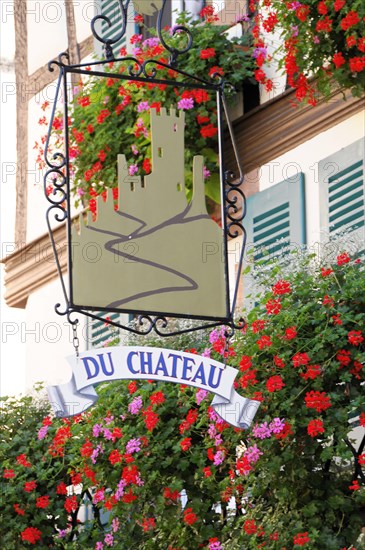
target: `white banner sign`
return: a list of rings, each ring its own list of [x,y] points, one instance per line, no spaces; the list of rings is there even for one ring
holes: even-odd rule
[[[122,379],[141,380],[154,380],[188,385],[209,391],[215,395],[211,405],[221,418],[231,425],[244,429],[249,427],[261,402],[240,396],[234,389],[233,384],[238,373],[236,369],[209,358],[190,353],[158,348],[131,346],[119,346],[117,347],[94,349],[80,353],[79,357],[72,356],[67,359],[72,368],[72,378],[68,383],[57,386],[51,386],[47,388],[49,399],[58,417],[65,417],[80,414],[96,402],[98,398],[94,386],[99,383]]]

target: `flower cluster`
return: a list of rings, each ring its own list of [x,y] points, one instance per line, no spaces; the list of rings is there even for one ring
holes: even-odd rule
[[[298,102],[305,101],[315,106],[319,94],[329,98],[331,91],[331,86],[334,81],[338,86],[351,89],[353,95],[361,95],[364,87],[365,59],[365,41],[363,35],[363,21],[365,10],[363,2],[339,0],[331,2],[320,0],[306,0],[302,2],[283,2],[279,0],[251,0],[250,5],[254,22],[253,33],[255,39],[257,68],[254,77],[269,90],[276,84],[266,77],[265,68],[272,61],[272,57],[280,62],[280,66],[287,75],[288,83],[295,91]],[[276,49],[270,57],[269,43],[273,40],[277,45]]]
[[[54,418],[29,397],[19,400],[4,399],[1,435],[4,527],[0,527],[3,547],[66,548],[73,546],[100,549],[124,547],[219,550],[225,547],[254,549],[261,548],[356,548],[362,522],[360,505],[364,498],[363,473],[365,455],[362,446],[355,446],[348,418],[354,419],[361,437],[365,436],[365,412],[363,404],[364,324],[365,277],[362,265],[343,253],[334,262],[324,266],[313,263],[310,258],[297,259],[291,271],[280,265],[261,272],[258,282],[262,287],[256,305],[248,315],[246,325],[230,342],[225,328],[215,328],[210,334],[182,336],[169,341],[169,347],[207,356],[236,368],[235,390],[261,403],[252,426],[246,430],[232,427],[218,415],[206,390],[186,386],[145,381],[121,381],[97,386],[98,402],[82,415],[67,419]],[[280,313],[267,312],[267,301],[279,299],[281,306]],[[243,411],[232,411],[232,420],[238,425]],[[322,305],[326,295],[332,298],[332,307]],[[160,347],[160,341],[148,340],[143,343]],[[341,324],[332,322],[334,314],[342,320]],[[221,519],[229,509],[229,523]],[[271,343],[259,348],[258,341]],[[128,345],[138,344],[131,336]]]

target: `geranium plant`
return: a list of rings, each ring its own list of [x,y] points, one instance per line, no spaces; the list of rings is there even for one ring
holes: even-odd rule
[[[256,79],[270,90],[274,84],[266,78],[264,63],[270,61],[263,38],[264,33],[278,33],[280,37],[274,56],[278,60],[282,71],[287,74],[288,85],[296,90],[296,99],[315,105],[319,97],[330,97],[334,87],[351,90],[353,96],[360,96],[364,93],[365,79],[365,49],[364,26],[365,6],[361,0],[309,0],[288,2],[279,0],[251,0],[250,4],[252,11],[256,10],[253,32],[256,42],[255,56],[258,67],[255,73]]]
[[[163,346],[195,351],[238,367],[237,390],[262,402],[253,425],[246,431],[237,430],[222,421],[211,408],[209,395],[204,391],[178,385],[135,381],[106,383],[98,388],[99,400],[92,409],[75,418],[57,420],[34,407],[31,398],[26,402],[5,399],[3,405],[5,423],[1,433],[3,493],[1,537],[5,548],[116,548],[238,550],[244,548],[352,550],[365,548],[360,535],[364,522],[365,409],[363,395],[365,292],[364,267],[343,251],[334,263],[318,263],[311,257],[295,257],[289,266],[278,264],[255,266],[256,279],[260,294],[255,299],[257,304],[247,317],[247,326],[227,343],[224,327],[207,334],[180,337],[163,341]],[[161,340],[143,340],[144,345],[161,345]]]

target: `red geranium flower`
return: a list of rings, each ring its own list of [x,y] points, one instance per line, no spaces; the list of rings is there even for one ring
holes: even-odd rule
[[[285,421],[283,430],[279,433],[274,434],[275,438],[279,440],[283,440],[284,439],[289,435],[293,433],[291,424]]]
[[[158,391],[156,392],[150,396],[150,400],[152,404],[158,405],[164,403],[165,401],[165,397],[162,391]]]
[[[45,496],[41,496],[36,499],[36,507],[39,508],[43,509],[48,507],[50,505],[49,496],[47,495]]]
[[[341,367],[348,365],[351,361],[351,355],[350,351],[344,350],[342,349],[338,351],[336,355],[336,359],[341,363]]]
[[[275,355],[274,358],[274,363],[277,367],[282,368],[284,368],[285,367],[285,363],[282,358],[278,357],[280,356]]]
[[[41,532],[39,529],[32,527],[28,527],[22,531],[21,536],[22,540],[30,543],[31,544],[36,544],[37,541],[41,539]]]
[[[132,502],[137,499],[137,496],[133,493],[132,489],[129,489],[128,492],[123,495],[122,500],[123,502],[128,504]]]
[[[256,342],[261,351],[263,349],[266,347],[270,347],[272,344],[272,342],[269,336],[264,335]]]
[[[336,68],[340,68],[342,65],[346,63],[346,61],[341,52],[336,52],[333,57],[333,63],[334,63]]]
[[[324,306],[328,305],[329,307],[333,307],[334,305],[334,301],[329,295],[325,295],[323,299],[322,303]]]
[[[56,489],[56,493],[60,495],[67,495],[67,487],[65,483],[64,482],[60,482],[62,483],[59,483]]]
[[[137,390],[137,383],[134,381],[133,381],[128,384],[128,390],[130,394],[132,394],[136,392]]]
[[[273,293],[275,295],[282,295],[287,293],[291,293],[291,287],[289,282],[281,279],[272,287]]]
[[[77,498],[76,495],[72,495],[72,496],[66,498],[66,500],[64,504],[64,507],[67,512],[70,513],[76,510],[78,506],[77,502]]]
[[[347,263],[350,262],[350,258],[348,254],[345,252],[337,256],[337,265],[341,266],[342,265]]]
[[[285,329],[285,339],[287,340],[291,340],[295,338],[296,338],[297,335],[296,326],[292,326]]]
[[[324,428],[322,420],[317,419],[313,419],[308,423],[307,430],[308,434],[312,437],[314,437],[321,433],[324,433]]]
[[[211,76],[211,77],[215,74],[224,75],[224,72],[222,68],[218,66],[213,66],[209,71],[209,76]]]
[[[143,170],[148,174],[150,173],[152,169],[152,165],[150,160],[149,158],[145,158],[143,161],[142,166]]]
[[[358,480],[353,480],[352,483],[353,484],[349,486],[349,489],[353,491],[359,490],[361,487],[360,488]]]
[[[17,503],[13,505],[13,507],[15,511],[18,515],[20,515],[24,516],[25,514],[25,510],[21,508],[19,504]]]
[[[348,333],[348,340],[352,345],[357,346],[361,344],[364,340],[363,336],[361,331],[357,331],[353,330]]]
[[[37,487],[37,483],[34,481],[29,481],[24,483],[24,490],[27,492],[32,492]]]
[[[119,451],[115,449],[110,454],[108,458],[110,464],[114,465],[122,461],[123,457],[123,456]]]
[[[271,314],[275,315],[279,313],[281,309],[282,306],[281,305],[279,297],[278,299],[271,299],[267,302],[265,306],[266,308],[267,314]]]
[[[144,419],[144,421],[148,431],[152,431],[155,427],[157,424],[159,420],[159,416],[154,412],[150,406],[149,405],[146,410],[142,412]]]
[[[307,353],[306,352],[302,353],[300,352],[298,352],[293,356],[292,361],[294,367],[298,367],[302,365],[307,365],[310,361],[310,359]]]
[[[246,520],[244,523],[243,528],[246,533],[246,534],[251,535],[256,533],[257,531],[257,527],[254,520]]]
[[[211,468],[209,467],[204,467],[203,469],[204,477],[210,477],[212,475]]]
[[[239,364],[240,370],[242,372],[249,370],[252,365],[252,360],[251,362],[252,357],[245,355],[243,355]]]
[[[252,329],[254,333],[255,333],[259,332],[265,328],[266,321],[264,320],[257,320],[252,323]]]
[[[191,446],[191,438],[189,437],[185,438],[180,442],[181,449],[184,451],[187,451]]]
[[[4,478],[6,479],[10,479],[14,477],[16,475],[13,469],[5,469],[3,475]]]
[[[274,392],[282,389],[285,385],[284,381],[280,375],[274,375],[269,378],[266,383],[266,387],[269,392]]]
[[[91,442],[87,439],[85,443],[82,446],[80,450],[81,457],[82,456],[87,458],[91,456],[93,452],[93,446]]]
[[[198,519],[197,515],[194,513],[192,508],[188,508],[184,510],[184,516],[183,521],[188,525],[193,525]]]
[[[201,50],[200,55],[201,59],[209,59],[215,57],[216,53],[215,49],[213,48],[209,48]]]
[[[294,537],[293,541],[294,545],[303,546],[307,543],[310,542],[310,538],[308,536],[308,532],[302,532],[304,533],[299,533],[296,535]]]
[[[333,274],[333,270],[329,268],[327,269],[326,269],[322,267],[321,269],[321,273],[322,277],[324,277],[329,276],[332,272]]]
[[[180,494],[178,490],[176,490],[172,491],[169,487],[165,487],[167,488],[164,488],[163,493],[164,498],[169,499],[175,501],[179,498]]]
[[[325,392],[313,391],[313,390],[306,393],[305,398],[306,407],[315,409],[317,412],[321,412],[331,407],[332,405],[329,398]]]
[[[25,467],[30,467],[31,465],[29,461],[27,459],[25,454],[21,454],[16,457],[16,461],[19,465],[23,465]]]
[[[142,523],[143,531],[146,532],[153,530],[156,526],[156,523],[155,518],[145,518]]]
[[[346,16],[342,19],[341,24],[341,28],[345,31],[351,27],[355,25],[360,22],[359,14],[355,11],[349,11]]]
[[[203,126],[200,130],[200,134],[204,137],[213,137],[217,134],[218,130],[217,128],[212,125],[214,124],[209,124],[205,126]]]
[[[307,367],[307,371],[304,373],[300,373],[300,376],[305,380],[311,379],[313,380],[319,376],[321,375],[321,370],[319,365],[310,365]]]
[[[83,107],[90,105],[90,100],[89,96],[79,96],[77,99],[77,103]]]

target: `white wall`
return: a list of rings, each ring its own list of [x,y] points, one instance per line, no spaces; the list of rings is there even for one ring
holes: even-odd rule
[[[29,298],[26,310],[26,324],[22,332],[26,343],[26,387],[31,388],[35,382],[41,381],[47,384],[56,384],[68,381],[71,376],[71,371],[65,357],[75,354],[72,342],[72,329],[67,320],[66,316],[60,316],[55,312],[54,307],[56,303],[60,303],[62,311],[64,304],[63,297],[59,280],[55,281],[33,293]],[[80,323],[78,330],[78,335],[80,342],[80,351],[86,350],[86,330],[84,317],[81,315],[72,317],[79,319]]]
[[[1,118],[0,133],[0,162],[1,169],[0,192],[0,224],[1,246],[0,257],[5,257],[15,250],[14,238],[15,216],[15,179],[18,166],[16,156],[16,111],[15,76],[13,64],[15,48],[13,9],[12,1],[4,0],[1,5],[1,19],[0,50],[2,66],[0,70],[0,114]],[[4,272],[4,266],[0,265],[0,272],[1,295],[0,312],[1,344],[0,361],[0,396],[13,395],[24,391],[25,385],[25,349],[21,342],[20,326],[25,318],[25,311],[7,307],[4,300],[5,291],[3,282]]]

